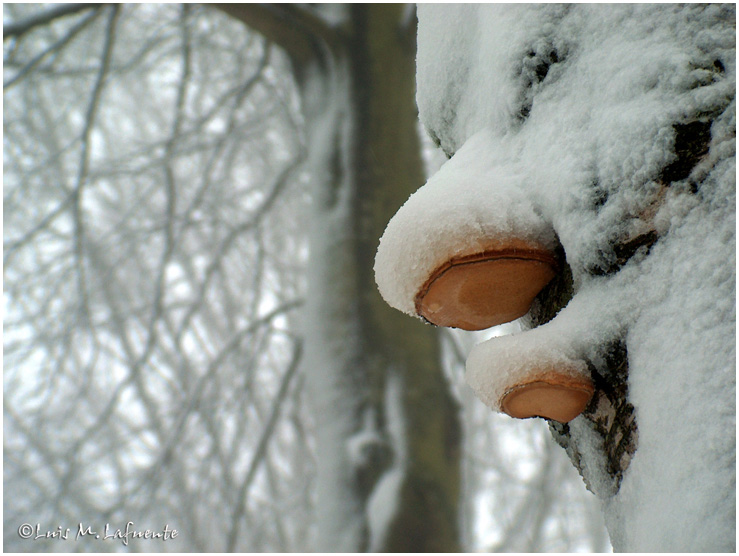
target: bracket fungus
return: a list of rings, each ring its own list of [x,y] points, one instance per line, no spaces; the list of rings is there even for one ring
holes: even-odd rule
[[[548,324],[532,330],[492,338],[475,346],[469,354],[466,364],[466,379],[481,401],[493,409],[519,419],[541,417],[563,423],[569,422],[585,410],[595,391],[588,364],[578,353],[576,348],[562,346],[559,341],[561,331],[559,327]]]
[[[527,314],[535,298],[562,268],[554,252],[558,242],[552,226],[521,192],[521,182],[527,180],[526,170],[508,159],[491,157],[496,142],[490,132],[483,130],[470,138],[398,211],[388,224],[379,245],[375,262],[375,278],[383,298],[393,307],[435,325],[476,331],[512,321]],[[509,372],[517,358],[529,359],[525,350],[513,347],[511,356],[486,351],[487,363],[477,368],[484,368],[485,380],[470,381],[480,398],[493,408],[518,418],[539,416],[567,423],[583,411],[594,391],[587,367],[582,361],[561,368],[549,358],[529,364],[523,373]]]
[[[425,279],[404,277],[411,287],[404,287],[405,292],[413,291],[412,283],[420,284],[411,304],[400,301],[393,305],[436,325],[474,331],[509,322],[527,314],[535,297],[557,274],[559,266],[552,250],[535,241],[513,237],[486,242],[486,248],[466,254],[461,250],[431,271]],[[593,396],[594,388],[587,365],[584,361],[554,354],[543,348],[550,342],[539,334],[528,333],[514,334],[515,338],[494,338],[476,346],[467,361],[467,379],[482,401],[494,409],[519,419],[541,417],[564,423],[569,422],[583,412]],[[386,262],[389,242],[399,240],[387,231],[378,254],[380,270]],[[421,266],[418,261],[404,257],[397,264]],[[433,249],[433,243],[428,242],[425,250]],[[424,258],[423,250],[419,250],[418,259]]]
[[[419,291],[415,299],[416,313],[432,324],[475,331],[510,322],[527,314],[535,297],[557,274],[557,262],[552,253],[538,245],[512,238],[508,243],[499,242],[490,248],[475,254],[455,257],[437,268]],[[567,423],[583,412],[593,396],[594,386],[584,361],[553,361],[544,356],[529,361],[522,373],[510,369],[511,363],[491,352],[487,357],[494,365],[484,365],[488,384],[503,381],[491,389],[498,392],[497,396],[486,401],[493,408],[515,418],[521,419],[539,417]]]
[[[529,310],[534,298],[555,275],[557,266],[555,259],[549,251],[539,246],[517,240],[501,243],[481,252],[470,255],[454,257],[436,269],[416,295],[415,304],[417,314],[435,325],[475,331],[512,321],[525,315]]]
[[[578,381],[556,370],[546,374],[540,379],[517,385],[509,389],[500,402],[501,411],[512,417],[522,419],[533,417],[541,417],[563,423],[567,423],[582,413],[592,398],[594,391],[593,381],[586,377],[581,377]]]

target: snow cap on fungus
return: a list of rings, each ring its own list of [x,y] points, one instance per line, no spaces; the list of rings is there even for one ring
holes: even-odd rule
[[[525,265],[520,262],[535,252],[541,253],[533,258],[541,288],[551,279],[555,259],[544,255],[554,250],[556,240],[550,226],[540,217],[520,192],[520,183],[527,178],[514,163],[506,161],[489,132],[483,131],[471,137],[455,155],[421,188],[413,194],[390,221],[380,241],[374,268],[379,291],[388,304],[410,315],[422,315],[432,322],[435,302],[431,301],[424,307],[423,298],[435,289],[434,282],[440,278],[440,294],[487,296],[503,283],[468,287],[471,282],[477,282],[488,270],[497,268],[512,277],[518,277]],[[462,328],[477,329],[493,326],[476,318],[474,322],[462,323]],[[454,326],[454,318],[451,323],[442,319],[439,325]],[[467,270],[475,270],[467,277],[463,276]]]
[[[491,408],[517,418],[543,417],[563,422],[571,421],[584,410],[594,393],[594,389],[587,364],[582,360],[568,353],[546,334],[537,334],[541,329],[511,335],[493,338],[476,346],[471,352],[467,360],[466,380],[479,398]]]

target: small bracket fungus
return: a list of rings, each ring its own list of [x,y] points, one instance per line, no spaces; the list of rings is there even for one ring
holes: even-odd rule
[[[544,378],[509,388],[500,403],[501,410],[512,417],[522,419],[533,417],[542,417],[562,423],[567,423],[583,412],[593,396],[594,388],[592,381],[585,377],[575,380],[565,374],[554,371],[550,373]]]
[[[545,325],[539,329],[511,335],[492,338],[474,347],[467,360],[467,381],[481,400],[491,408],[519,419],[541,417],[563,423],[569,422],[585,410],[595,391],[587,363],[581,359],[565,353],[557,345],[557,331]]]
[[[556,261],[549,251],[534,245],[514,240],[507,244],[503,243],[479,253],[452,258],[434,271],[418,293],[415,300],[416,313],[435,325],[460,328],[466,330],[480,330],[515,320],[528,312],[534,298],[556,274]]]

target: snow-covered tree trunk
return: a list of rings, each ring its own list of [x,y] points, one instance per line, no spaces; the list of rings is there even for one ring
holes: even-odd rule
[[[545,5],[426,5],[419,7],[418,99],[421,121],[450,159],[399,211],[388,226],[378,252],[377,279],[385,299],[396,308],[446,326],[477,330],[527,315],[528,331],[489,340],[473,348],[467,361],[467,380],[485,404],[514,417],[549,417],[554,437],[564,446],[591,490],[600,497],[615,550],[734,550],[735,542],[735,7],[728,5],[575,6]]]
[[[319,541],[325,551],[458,551],[459,429],[457,410],[442,373],[434,329],[397,314],[384,304],[376,290],[372,270],[377,241],[388,219],[423,179],[414,95],[415,16],[404,20],[402,5],[353,5],[339,10],[333,27],[315,13],[288,7],[224,6],[225,10],[284,47],[293,62],[295,77],[302,94],[309,153],[308,169],[313,201],[306,328],[306,371],[317,424]]]

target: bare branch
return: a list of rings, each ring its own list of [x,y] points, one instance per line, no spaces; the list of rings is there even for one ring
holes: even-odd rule
[[[59,18],[77,13],[81,11],[93,8],[98,8],[103,4],[91,3],[74,3],[68,4],[55,5],[47,10],[37,13],[19,21],[9,23],[3,27],[3,40],[13,37],[19,37],[34,28],[41,25],[45,25]]]
[[[206,391],[206,385],[208,381],[213,379],[227,355],[235,350],[246,336],[265,326],[277,317],[303,305],[303,300],[294,300],[278,307],[234,334],[227,344],[209,365],[207,370],[200,376],[196,384],[191,388],[187,399],[182,401],[177,420],[166,434],[162,434],[163,440],[157,459],[149,466],[148,473],[141,477],[140,482],[132,489],[132,493],[150,489],[163,472],[166,463],[173,461],[172,454],[180,439],[188,419],[199,406]],[[287,387],[298,365],[302,351],[302,343],[298,341],[295,348],[291,365],[283,379],[283,383],[276,399],[281,402],[287,392],[281,391]],[[260,450],[259,446],[265,445],[261,450],[265,447],[275,423],[270,424],[272,419],[276,420],[278,415],[271,415],[262,438],[255,453],[259,454]],[[257,466],[263,454],[252,464]],[[111,404],[117,404],[117,400],[111,400]],[[85,436],[89,436],[91,430],[86,432]],[[279,404],[275,402],[278,409]]]
[[[266,215],[287,184],[290,176],[303,160],[295,159],[280,172],[266,198],[258,209],[254,211],[253,216],[232,230],[223,241],[217,250],[215,256],[206,271],[205,276],[199,290],[197,300],[191,307],[181,324],[177,336],[177,340],[179,344],[182,335],[190,320],[202,302],[210,282],[219,266],[221,259],[239,237],[248,230],[257,226]]]
[[[245,509],[247,492],[256,474],[257,469],[264,458],[268,444],[274,430],[280,413],[280,409],[288,391],[288,387],[298,368],[302,353],[302,341],[298,340],[294,346],[292,360],[288,369],[285,373],[274,401],[268,419],[261,436],[238,494],[236,508],[233,515],[231,528],[228,539],[227,552],[234,552],[236,542],[238,538],[239,523]]]
[[[99,12],[99,9],[96,9],[83,18],[62,37],[36,56],[22,68],[18,72],[15,76],[3,84],[4,91],[18,82],[34,68],[45,58],[50,54],[55,52],[63,48],[67,44],[92,21],[95,19]]]
[[[11,135],[21,139],[12,153],[13,211],[6,251],[10,334],[6,347],[12,369],[6,375],[6,407],[22,420],[19,426],[9,417],[12,434],[6,445],[15,500],[5,524],[31,511],[43,523],[45,514],[108,521],[164,516],[188,533],[187,545],[204,551],[219,541],[225,545],[236,515],[235,544],[292,550],[306,541],[291,520],[306,519],[310,496],[298,494],[311,479],[291,473],[290,461],[303,469],[310,446],[304,438],[291,442],[298,371],[292,357],[291,312],[301,305],[302,282],[288,262],[300,244],[287,237],[290,220],[283,230],[267,223],[293,182],[298,132],[285,122],[283,98],[294,95],[293,83],[269,54],[272,47],[262,36],[205,8],[163,7],[154,6],[120,10],[114,38],[105,28],[110,7],[86,11],[24,36],[11,75],[86,17],[100,18],[36,63],[6,96],[12,118]],[[280,533],[261,527],[271,508],[253,507],[251,497],[267,466],[274,466],[275,517],[282,520]],[[72,59],[69,51],[88,38],[91,44]],[[197,531],[205,516],[216,535]],[[51,438],[58,420],[64,429],[59,438]],[[265,392],[261,387],[265,380],[275,389]],[[288,93],[274,94],[280,86],[291,88]],[[142,44],[152,46],[146,57]]]
[[[80,189],[87,172],[87,168],[89,135],[97,108],[105,76],[108,71],[112,47],[114,22],[120,7],[116,5],[112,10],[110,15],[101,65],[87,112],[85,127],[82,134],[82,146],[80,167],[75,188],[51,211],[33,228],[21,238],[4,247],[4,266],[9,265],[11,258],[15,252],[34,238],[38,233],[46,228],[71,205],[76,214]],[[13,78],[4,84],[5,89],[17,82],[50,52],[60,49],[66,44],[94,19],[99,13],[97,9],[83,19],[64,36],[27,65]]]
[[[306,11],[287,4],[245,4],[213,4],[219,9],[242,22],[282,48],[298,67],[313,59],[323,57],[325,46],[332,50],[342,44],[343,39],[337,31],[329,26],[320,18]]]
[[[77,178],[71,200],[74,225],[74,249],[76,261],[78,281],[78,288],[82,313],[87,316],[89,324],[89,310],[85,282],[83,243],[84,233],[84,225],[81,207],[81,196],[83,187],[86,183],[90,157],[90,137],[95,121],[105,81],[109,70],[113,47],[115,40],[115,26],[119,11],[119,5],[114,5],[111,10],[106,25],[106,30],[100,68],[94,86],[86,113],[85,124],[82,134],[80,160]]]
[[[165,287],[165,276],[166,268],[174,249],[174,223],[176,208],[176,186],[174,173],[171,162],[184,117],[184,110],[188,83],[191,69],[190,42],[187,20],[189,8],[185,3],[181,8],[180,24],[182,36],[182,72],[178,86],[175,110],[170,138],[167,142],[164,158],[164,173],[166,194],[165,239],[165,245],[161,256],[156,283],[151,319],[149,325],[147,348],[144,353],[149,353],[150,346],[154,345],[156,333],[155,325],[161,316],[163,309],[162,303]]]

